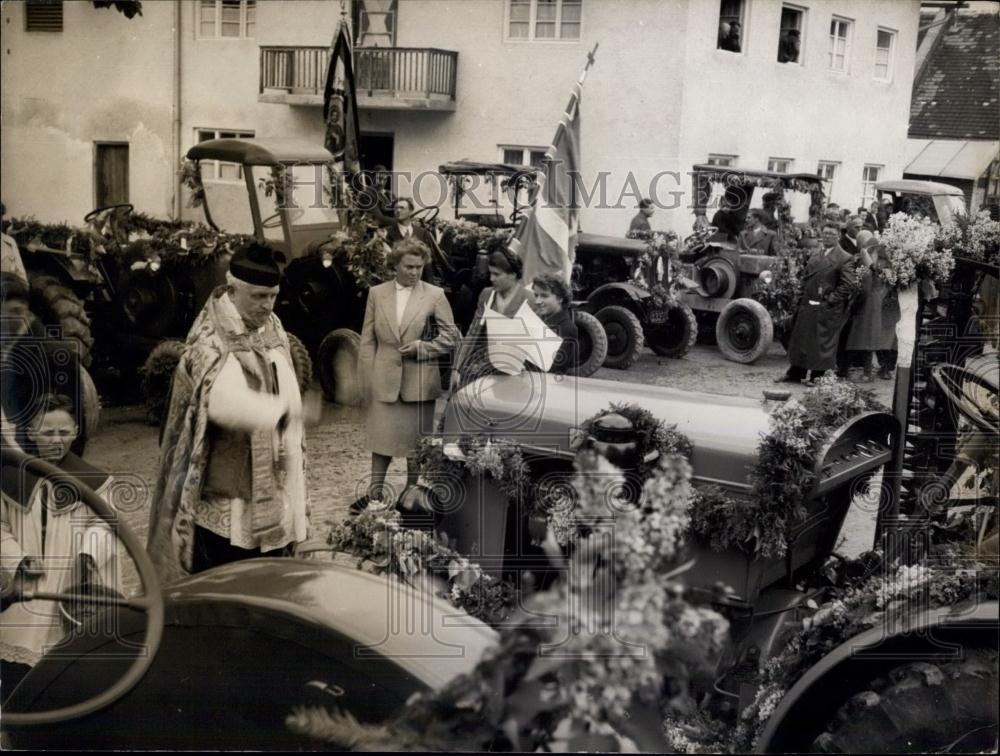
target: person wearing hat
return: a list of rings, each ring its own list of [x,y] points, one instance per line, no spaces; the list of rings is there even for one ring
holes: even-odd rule
[[[762,209],[755,209],[750,212],[748,223],[748,228],[740,232],[738,243],[740,250],[754,254],[773,255],[778,254],[778,247],[777,234],[765,226],[770,219],[768,213]]]
[[[228,562],[262,555],[275,556],[289,554],[293,545],[306,539],[308,503],[305,476],[304,415],[316,413],[311,400],[305,413],[286,333],[274,311],[285,255],[260,243],[252,242],[232,255],[226,284],[215,289],[189,331],[183,355],[175,370],[161,442],[162,456],[150,518],[148,550],[165,583]]]
[[[879,378],[890,379],[893,368],[892,352],[895,348],[895,327],[900,315],[898,303],[895,292],[891,290],[878,273],[890,264],[877,238],[870,231],[862,230],[857,238],[862,276],[860,280],[861,290],[856,307],[849,324],[846,345],[851,361],[852,369],[860,367],[862,375],[851,377],[866,383],[872,382],[872,355],[873,351],[879,362]]]

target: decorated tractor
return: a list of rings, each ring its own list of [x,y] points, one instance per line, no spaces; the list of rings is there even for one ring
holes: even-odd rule
[[[537,373],[486,377],[454,394],[446,407],[442,453],[460,460],[473,453],[464,438],[478,439],[480,451],[495,457],[509,439],[519,446],[518,470],[554,504],[610,482],[622,499],[637,501],[667,446],[687,454],[698,496],[692,500],[690,546],[658,580],[681,580],[686,596],[728,619],[729,637],[711,674],[691,681],[704,710],[721,722],[747,710],[759,715],[758,750],[787,752],[815,748],[858,752],[945,747],[976,751],[990,748],[996,737],[998,603],[975,592],[976,574],[952,576],[943,595],[970,599],[956,606],[920,605],[887,624],[884,592],[862,593],[883,611],[856,621],[849,587],[892,576],[877,552],[853,563],[831,557],[849,508],[872,498],[868,483],[892,458],[899,424],[855,387],[832,383],[815,387],[801,400],[804,452],[780,430],[799,410],[775,397],[771,413],[754,400]],[[399,578],[373,577],[309,559],[258,559],[217,568],[160,588],[145,554],[115,512],[81,485],[81,497],[117,529],[138,567],[145,596],[121,599],[54,594],[34,596],[97,609],[32,669],[5,703],[1,725],[13,748],[290,748],[330,747],[301,733],[348,747],[358,731],[394,734],[377,727],[415,706],[434,720],[453,716],[433,702],[438,692],[464,711],[484,694],[496,709],[471,709],[479,726],[489,729],[497,711],[517,712],[522,722],[537,722],[567,701],[549,698],[546,669],[561,663],[528,647],[514,651],[536,666],[510,691],[489,673],[507,657],[486,651],[499,636],[454,606],[418,589],[411,567]],[[423,507],[457,550],[497,575],[526,569],[545,572],[523,538],[524,514],[494,460],[489,466],[463,463],[464,476],[433,480],[420,497],[404,491],[399,503]],[[591,450],[624,472],[623,482],[578,468],[581,450]],[[801,649],[804,664],[786,689],[772,676],[790,649]],[[52,467],[5,450],[3,462],[59,477]],[[954,407],[965,416],[991,412],[989,401],[973,396]],[[831,623],[835,607],[819,603],[839,585],[846,625]],[[455,581],[468,569],[460,557],[438,566]],[[634,723],[651,738],[662,737],[660,719]],[[409,536],[399,530],[390,540],[404,549]],[[817,627],[806,646],[800,632]],[[337,707],[338,719],[316,713]],[[884,523],[889,537],[900,524]],[[846,626],[848,637],[831,632]]]
[[[686,354],[697,338],[697,323],[690,307],[677,299],[671,278],[673,249],[666,235],[651,232],[646,239],[633,238],[627,239],[583,233],[578,236],[573,282],[574,294],[582,299],[580,308],[595,315],[607,334],[608,352],[604,366],[626,370],[637,360],[645,344],[659,356],[679,358]]]
[[[822,180],[814,174],[783,174],[696,164],[692,174],[696,232],[686,240],[680,255],[681,265],[676,280],[680,290],[679,299],[691,307],[697,317],[701,333],[707,339],[713,339],[726,359],[750,364],[766,353],[772,340],[790,329],[790,314],[787,302],[783,307],[767,306],[782,300],[782,294],[768,291],[769,287],[795,277],[799,263],[795,251],[802,231],[798,228],[823,206]],[[749,213],[761,209],[768,219],[768,233],[774,236],[767,253],[747,247],[741,237],[740,230]],[[711,224],[706,217],[708,208],[720,204]]]

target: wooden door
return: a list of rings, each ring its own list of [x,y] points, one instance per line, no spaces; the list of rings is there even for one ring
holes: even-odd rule
[[[129,147],[127,143],[117,144],[97,144],[95,155],[95,207],[102,207],[129,202]]]

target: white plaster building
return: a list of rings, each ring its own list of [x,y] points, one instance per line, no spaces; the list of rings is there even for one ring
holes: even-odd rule
[[[588,188],[604,171],[607,207],[587,207],[581,216],[585,231],[622,235],[640,194],[677,209],[658,209],[652,225],[687,233],[693,216],[687,206],[692,164],[728,160],[740,168],[831,173],[831,201],[856,208],[875,180],[900,177],[906,162],[906,139],[919,14],[919,0],[462,0],[361,0],[345,5],[358,37],[356,60],[365,162],[419,175],[454,159],[528,161],[549,143],[571,88],[595,43],[601,43],[582,98],[582,169]],[[123,147],[127,144],[127,200],[157,216],[178,212],[175,166],[194,141],[216,135],[298,136],[322,142],[321,98],[327,50],[342,9],[337,0],[184,0],[178,3],[144,2],[142,16],[131,19],[83,1],[62,3],[61,31],[28,31],[28,5],[3,2],[2,111],[2,194],[10,214],[77,222],[100,198],[120,199]],[[739,53],[719,48],[720,20],[743,24]],[[796,60],[779,62],[779,45],[794,28],[802,39]],[[440,200],[440,183],[424,179],[420,200]],[[209,180],[233,181],[235,169],[222,165]]]

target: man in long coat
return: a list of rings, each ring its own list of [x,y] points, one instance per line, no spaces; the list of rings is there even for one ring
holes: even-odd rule
[[[169,409],[161,440],[162,459],[150,517],[148,549],[164,583],[228,562],[261,555],[283,555],[307,536],[307,505],[302,400],[293,366],[288,338],[273,310],[284,256],[263,245],[253,243],[233,254],[226,284],[213,291],[189,333],[185,351],[174,373]]]
[[[822,226],[822,247],[809,258],[803,276],[803,289],[787,351],[790,367],[778,382],[800,382],[810,370],[813,378],[836,367],[837,348],[840,334],[847,321],[849,305],[854,287],[853,267],[847,264],[853,257],[838,246],[839,226],[829,221]]]

